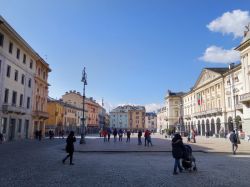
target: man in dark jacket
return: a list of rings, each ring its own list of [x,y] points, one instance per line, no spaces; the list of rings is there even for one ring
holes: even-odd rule
[[[183,170],[183,169],[180,165],[180,159],[181,159],[183,155],[183,151],[184,147],[181,136],[179,134],[175,134],[174,138],[172,140],[172,153],[174,160],[175,158],[174,170],[173,174],[175,175],[178,174],[177,171],[177,166],[179,170],[181,173]]]
[[[74,147],[74,142],[76,142],[76,137],[75,139],[74,133],[72,130],[67,138],[66,143],[67,141],[66,150],[66,151],[68,154],[62,161],[64,165],[65,161],[69,158],[67,157],[70,157],[70,165],[74,165],[73,161],[72,163],[73,159]]]
[[[237,143],[238,139],[237,134],[236,135],[235,130],[233,130],[232,133],[231,133],[229,138],[232,144],[232,150],[233,154],[236,154],[236,150],[238,149],[238,143],[237,145],[238,141]]]
[[[141,136],[142,138],[142,132],[143,131],[139,130],[138,135],[138,145],[142,145]]]
[[[125,142],[130,142],[131,131],[129,130],[127,130],[127,141]]]

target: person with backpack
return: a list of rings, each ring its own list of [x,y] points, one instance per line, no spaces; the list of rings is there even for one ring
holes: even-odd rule
[[[127,130],[127,138],[126,142],[130,142],[131,131],[129,130]]]
[[[74,165],[73,161],[72,163],[73,159],[74,147],[74,142],[76,142],[76,137],[75,139],[74,133],[75,132],[71,131],[67,138],[66,143],[67,143],[66,146],[66,151],[68,154],[62,161],[63,165],[64,164],[66,160],[70,157],[70,165]]]
[[[119,142],[120,140],[122,143],[123,132],[121,128],[118,133],[119,138]]]
[[[180,173],[181,171],[182,173],[183,169],[180,164],[180,159],[182,158],[184,151],[184,145],[181,137],[180,134],[175,134],[173,139],[172,140],[172,155],[175,160],[174,166],[174,170],[173,175],[179,174],[177,173],[177,169],[178,167]]]
[[[238,137],[236,133],[235,134],[235,130],[233,130],[232,133],[231,133],[229,138],[232,144],[232,151],[234,155],[235,155],[238,148]]]
[[[117,139],[117,135],[118,133],[116,127],[113,132],[114,140],[115,143]]]

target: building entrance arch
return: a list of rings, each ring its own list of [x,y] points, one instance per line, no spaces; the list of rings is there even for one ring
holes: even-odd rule
[[[230,133],[233,129],[233,121],[232,117],[229,117],[228,120],[228,130]]]
[[[205,122],[206,121],[202,120],[202,125],[201,123],[202,131],[202,136],[206,135],[205,134]]]
[[[207,118],[206,123],[206,135],[209,136],[210,136],[210,131],[209,124],[209,120]]]
[[[197,131],[198,135],[201,135],[201,127],[200,120],[198,120],[198,126],[197,124],[198,128],[198,133]]]
[[[216,121],[216,128],[217,134],[220,134],[221,126],[220,118],[217,118]]]
[[[211,120],[211,130],[212,134],[210,135],[214,135],[215,133],[215,123],[213,117]]]

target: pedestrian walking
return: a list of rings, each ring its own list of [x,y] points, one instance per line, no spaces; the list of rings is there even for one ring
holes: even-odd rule
[[[108,143],[110,141],[111,129],[109,127],[107,130],[108,139]]]
[[[114,140],[115,143],[117,140],[117,135],[118,133],[116,127],[113,132]]]
[[[129,130],[127,130],[127,141],[125,142],[130,142],[131,131]]]
[[[173,174],[175,175],[179,173],[177,173],[177,169],[178,167],[180,173],[181,171],[182,173],[183,169],[180,165],[180,160],[183,154],[184,146],[184,144],[183,144],[181,136],[179,134],[175,134],[173,139],[172,140],[172,153],[173,157],[175,160],[174,166],[174,170]]]
[[[72,130],[67,138],[66,143],[67,143],[66,146],[66,152],[69,154],[62,160],[63,164],[64,164],[66,160],[70,157],[70,165],[74,165],[73,160],[74,146],[74,142],[76,142],[76,137],[75,139],[74,133]]]
[[[102,136],[104,137],[104,142],[107,142],[107,134],[108,134],[106,129],[105,128],[102,132]]]
[[[151,132],[149,132],[147,140],[147,144],[149,147],[149,143],[152,147],[153,146],[151,136]]]
[[[118,133],[119,139],[119,141],[122,141],[123,133],[124,132],[120,129]]]
[[[232,133],[231,133],[229,138],[232,144],[232,151],[234,155],[235,155],[238,148],[238,142],[239,144],[238,136],[235,132],[235,130],[233,130]]]
[[[138,135],[138,145],[142,145],[141,136],[142,138],[142,132],[143,131],[139,130]]]
[[[61,133],[62,139],[64,139],[64,130],[62,130]]]
[[[144,134],[145,140],[145,146],[149,145],[148,144],[148,142],[149,130],[146,130]]]

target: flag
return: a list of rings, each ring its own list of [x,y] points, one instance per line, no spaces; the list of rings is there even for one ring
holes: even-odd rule
[[[197,99],[198,105],[201,105],[202,103],[202,97],[201,93],[198,93],[197,95]]]

